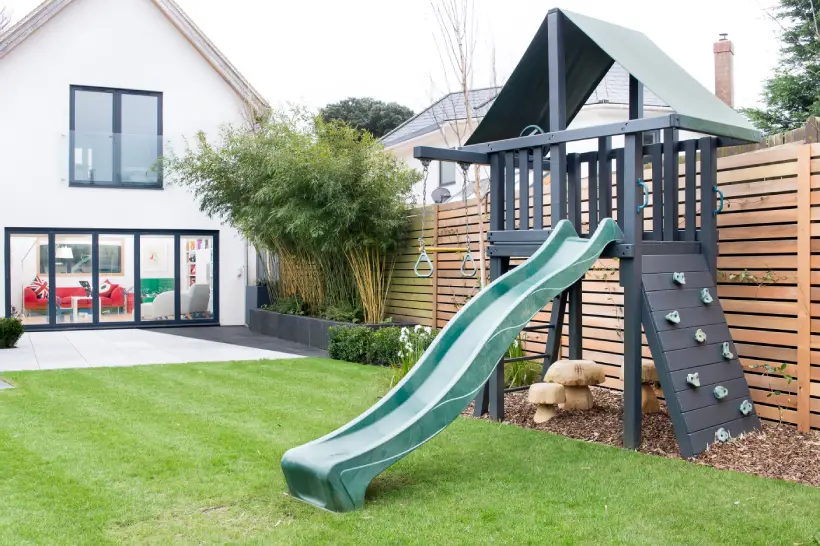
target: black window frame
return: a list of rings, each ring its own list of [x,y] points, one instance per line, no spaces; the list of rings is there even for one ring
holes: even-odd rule
[[[658,128],[657,130],[647,131],[643,132],[643,144],[646,146],[661,143],[661,132]],[[651,136],[651,139],[646,138]]]
[[[112,122],[112,135],[122,135],[122,95],[148,96],[157,98],[157,156],[160,160],[163,156],[163,92],[79,85],[70,85],[69,124],[69,187],[76,187],[154,189],[164,189],[164,179],[162,169],[158,170],[157,182],[153,183],[122,182],[122,139],[114,137],[112,164],[112,181],[84,181],[75,179],[75,130],[76,126],[75,95],[77,91],[108,93],[113,95],[111,116]]]
[[[455,185],[457,181],[457,172],[455,168],[455,163],[442,161],[439,161],[439,187],[450,186]],[[445,166],[452,167],[453,171],[453,177],[452,181],[444,182],[443,174],[443,170]]]

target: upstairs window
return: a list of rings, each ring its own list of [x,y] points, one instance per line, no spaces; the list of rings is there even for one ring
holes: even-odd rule
[[[445,186],[455,184],[456,180],[456,164],[452,162],[446,161],[439,161],[439,186]]]
[[[72,86],[70,102],[70,186],[103,186],[149,188],[162,188],[162,179],[159,160],[162,156],[162,93],[78,86]]]

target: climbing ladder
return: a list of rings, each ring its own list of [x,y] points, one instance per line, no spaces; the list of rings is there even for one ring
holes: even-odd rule
[[[654,360],[682,456],[691,457],[705,450],[708,445],[756,429],[760,426],[724,313],[717,297],[716,282],[703,254],[677,254],[673,255],[644,255],[643,260],[642,285],[643,305],[643,326]]]

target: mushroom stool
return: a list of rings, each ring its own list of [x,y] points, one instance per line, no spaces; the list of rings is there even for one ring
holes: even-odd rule
[[[556,383],[537,383],[530,386],[528,396],[528,401],[532,404],[536,404],[537,408],[533,419],[535,423],[539,424],[549,421],[557,415],[557,406],[565,401],[565,391],[563,386]]]
[[[654,363],[648,362],[642,362],[641,376],[642,412],[647,414],[660,412],[660,403],[651,383],[659,381],[659,377],[656,369]],[[624,368],[621,366],[620,378],[624,381]]]
[[[565,410],[586,410],[593,408],[593,396],[588,386],[602,384],[605,380],[604,368],[593,361],[585,360],[560,360],[551,365],[544,379],[545,382],[556,383],[562,385],[565,391],[565,402],[559,406]]]

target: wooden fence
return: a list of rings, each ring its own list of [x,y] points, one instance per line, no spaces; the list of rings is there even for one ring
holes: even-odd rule
[[[718,159],[718,184],[725,197],[725,209],[717,218],[719,227],[718,292],[760,417],[797,424],[800,429],[820,428],[820,143],[786,145]],[[441,328],[478,289],[478,281],[459,275],[460,254],[439,254],[432,256],[436,273],[429,279],[418,279],[412,271],[418,252],[421,218],[415,214],[406,252],[399,257],[389,298],[389,315]],[[606,366],[606,386],[620,389],[619,368],[623,364],[622,323],[622,291],[618,284],[618,261],[600,259],[584,278],[584,356]],[[426,244],[464,246],[464,211],[460,202],[428,208],[425,235]],[[532,333],[525,338],[527,352],[543,353],[546,334]],[[474,201],[467,202],[471,239],[478,239],[478,218]],[[549,226],[549,184],[544,180],[544,225]],[[534,324],[549,321],[549,307],[535,317]],[[646,230],[651,229],[651,205],[645,210]],[[645,171],[646,182],[651,185],[651,171]],[[644,359],[651,356],[645,343]],[[685,195],[680,191],[681,212]],[[685,175],[685,166],[681,164],[680,177]],[[582,206],[586,221],[587,203]],[[563,338],[566,356],[567,339]]]

